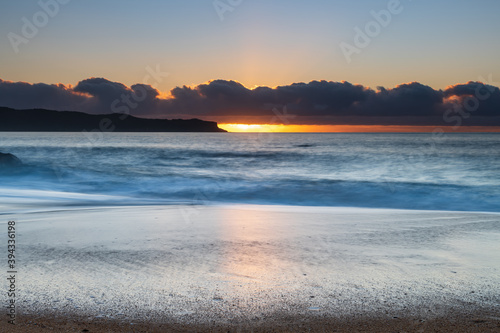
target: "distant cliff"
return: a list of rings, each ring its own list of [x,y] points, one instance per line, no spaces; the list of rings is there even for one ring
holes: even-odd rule
[[[151,119],[139,118],[127,115],[119,114],[92,115],[80,112],[66,111],[56,111],[41,109],[19,110],[4,107],[0,107],[0,131],[67,132],[94,131],[93,130],[116,132],[227,132],[218,127],[216,122],[204,121],[197,119],[184,120],[178,119],[171,120],[161,119]]]

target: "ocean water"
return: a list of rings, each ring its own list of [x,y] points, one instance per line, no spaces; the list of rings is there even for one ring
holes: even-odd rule
[[[5,133],[0,133],[0,152],[15,154],[25,166],[0,174],[0,207],[4,210],[19,204],[31,206],[77,205],[135,205],[185,203],[190,204],[245,203],[251,204],[360,207],[430,210],[479,211],[500,212],[500,134],[452,133],[439,136],[427,133],[410,134],[406,133],[391,134],[291,133],[92,133]]]

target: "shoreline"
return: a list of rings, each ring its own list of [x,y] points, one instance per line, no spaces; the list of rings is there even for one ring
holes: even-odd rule
[[[213,208],[228,209],[235,209],[285,212],[330,213],[337,213],[341,212],[352,213],[388,212],[415,213],[421,212],[423,214],[433,213],[466,214],[481,214],[500,215],[500,211],[474,210],[417,209],[382,207],[305,205],[278,203],[249,203],[218,201],[213,201],[201,204],[178,200],[167,202],[151,199],[137,202],[135,198],[117,195],[84,194],[71,192],[31,190],[4,188],[7,195],[0,196],[5,203],[0,208],[6,209],[18,208],[11,211],[7,211],[1,215],[31,214],[35,213],[95,210],[107,210],[132,208],[143,209],[153,209],[173,207],[183,207],[197,211]],[[36,196],[28,197],[23,195],[29,192],[30,195],[36,194]],[[34,209],[25,209],[32,206]]]

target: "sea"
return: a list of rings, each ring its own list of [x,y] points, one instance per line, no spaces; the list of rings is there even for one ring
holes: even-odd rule
[[[0,152],[14,154],[23,162],[23,166],[0,173],[0,200],[3,211],[20,204],[32,207],[73,206],[158,205],[181,204],[198,205],[241,204],[380,208],[421,210],[500,212],[500,135],[496,133],[449,133],[438,135],[430,133],[103,133],[99,132],[63,133],[1,132],[0,137]]]

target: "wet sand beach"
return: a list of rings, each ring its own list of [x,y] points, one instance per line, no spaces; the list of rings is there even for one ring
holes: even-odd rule
[[[4,221],[16,220],[18,264],[16,303],[17,326],[8,325],[6,319],[2,323],[2,331],[82,331],[109,332],[120,331],[309,332],[353,331],[368,332],[448,332],[494,332],[500,329],[500,214],[287,206],[232,205],[208,206],[172,205],[168,206],[106,207],[61,207],[50,209],[16,209],[3,216]]]

